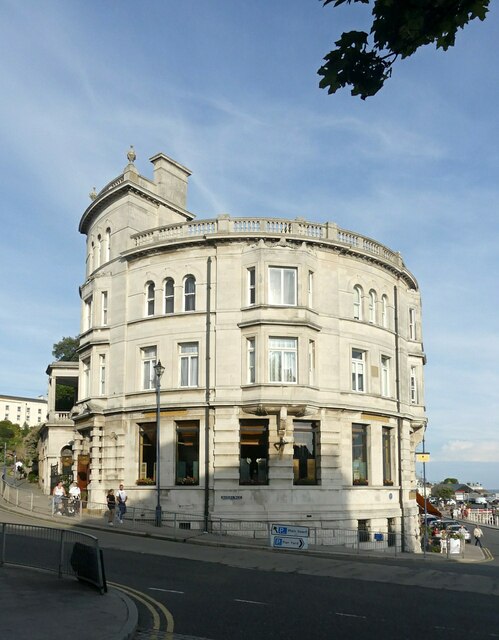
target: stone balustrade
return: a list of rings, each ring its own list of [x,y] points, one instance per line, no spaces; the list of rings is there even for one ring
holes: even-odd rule
[[[217,218],[197,221],[190,221],[163,226],[135,234],[131,237],[137,248],[158,243],[164,243],[180,241],[210,236],[227,236],[274,237],[300,239],[338,246],[343,246],[375,256],[400,268],[404,269],[404,264],[400,254],[392,251],[385,246],[369,238],[350,231],[341,229],[335,223],[312,223],[300,218],[292,220],[269,218],[234,218],[224,215]]]

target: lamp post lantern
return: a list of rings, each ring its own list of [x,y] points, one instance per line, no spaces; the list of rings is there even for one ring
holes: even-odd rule
[[[155,525],[161,528],[162,522],[162,511],[160,497],[160,421],[161,417],[160,402],[161,378],[165,370],[165,368],[161,365],[161,361],[158,361],[154,368],[155,374],[156,396],[156,474],[157,496],[157,501],[155,515]]]

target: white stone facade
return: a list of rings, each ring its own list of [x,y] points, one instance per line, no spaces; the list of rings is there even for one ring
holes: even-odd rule
[[[153,367],[159,359],[166,370],[161,378],[160,477],[162,509],[211,518],[232,518],[247,522],[311,522],[327,527],[364,528],[402,532],[406,550],[417,549],[417,515],[414,453],[426,424],[423,385],[424,356],[421,329],[421,301],[417,283],[399,255],[373,240],[339,228],[333,223],[318,224],[301,219],[232,218],[226,215],[198,221],[185,209],[189,170],[161,154],[153,156],[154,180],[140,176],[131,160],[122,175],[95,194],[79,225],[87,240],[86,280],[81,287],[82,309],[79,398],[75,416],[75,462],[85,442],[90,452],[89,490],[92,501],[103,501],[106,490],[124,482],[133,504],[156,506],[156,394]]]

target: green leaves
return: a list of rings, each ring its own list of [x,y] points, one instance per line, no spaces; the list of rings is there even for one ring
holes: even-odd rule
[[[323,76],[319,86],[323,88],[328,88],[328,93],[330,94],[347,85],[352,86],[351,95],[360,95],[362,99],[375,94],[381,87],[386,79],[391,73],[390,65],[379,57],[376,52],[367,50],[368,34],[364,32],[351,31],[342,34],[341,38],[335,43],[337,48],[326,56],[324,65],[320,68],[318,73]]]
[[[413,54],[422,46],[434,43],[436,47],[445,50],[454,45],[457,31],[474,19],[484,20],[491,0],[374,0],[372,12],[373,20],[369,35],[363,31],[347,31],[335,42],[336,48],[324,57],[325,63],[317,72],[322,76],[319,86],[328,90],[329,95],[348,85],[352,87],[351,95],[359,95],[363,99],[376,94],[391,75],[394,62],[399,57],[403,59]],[[371,0],[322,0],[324,5],[332,3],[335,8],[343,4],[357,2],[368,5]]]

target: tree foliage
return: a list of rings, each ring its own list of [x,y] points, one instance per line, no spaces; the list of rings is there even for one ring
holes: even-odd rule
[[[447,500],[453,497],[454,493],[451,487],[442,485],[438,485],[432,489],[432,495],[438,498],[443,500]]]
[[[53,347],[52,354],[57,361],[78,361],[78,356],[77,351],[79,344],[79,337],[63,337],[58,343],[54,343]]]
[[[442,484],[457,484],[459,483],[458,479],[450,477],[446,478],[442,481]]]
[[[433,44],[445,51],[455,44],[457,31],[463,28],[472,20],[477,18],[484,21],[491,0],[373,0],[372,14],[373,18],[370,33],[355,30],[346,32],[335,42],[336,48],[324,57],[325,62],[318,72],[322,78],[319,84],[320,88],[327,88],[330,95],[349,84],[353,96],[359,95],[363,99],[376,94],[391,75],[393,65],[398,58],[403,59],[410,56],[424,45]],[[371,0],[321,0],[325,6],[332,3],[334,7],[347,3],[371,4]]]

